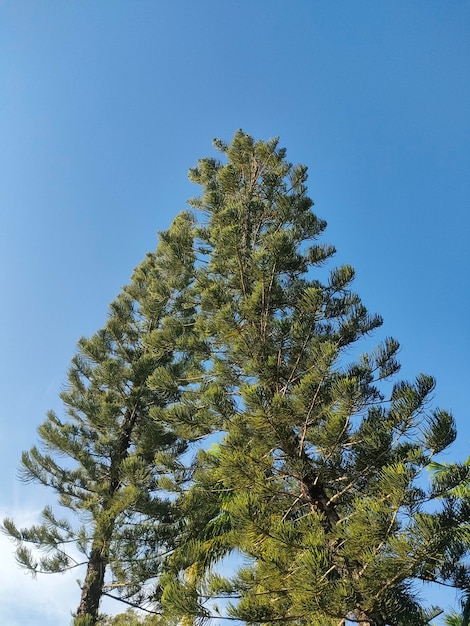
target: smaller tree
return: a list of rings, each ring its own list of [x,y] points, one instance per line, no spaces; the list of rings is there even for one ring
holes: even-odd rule
[[[435,494],[443,500],[444,506],[443,514],[451,525],[453,529],[447,549],[447,558],[439,572],[439,580],[462,591],[461,604],[461,613],[454,611],[445,617],[445,626],[470,626],[470,568],[467,557],[470,550],[470,483],[470,458],[464,463],[439,463],[434,461],[428,466],[432,473],[432,477]]]
[[[35,446],[22,455],[21,476],[24,481],[40,483],[56,493],[60,504],[74,514],[80,522],[78,526],[67,517],[58,517],[49,506],[43,509],[41,523],[20,530],[11,519],[4,519],[3,530],[17,542],[17,561],[33,573],[61,572],[84,565],[86,572],[76,616],[76,624],[96,625],[100,600],[103,594],[138,602],[143,600],[147,582],[158,576],[165,553],[172,547],[179,514],[161,487],[156,454],[174,465],[189,443],[177,436],[162,419],[167,406],[176,404],[193,363],[184,346],[191,333],[193,312],[185,297],[185,289],[192,278],[191,216],[181,214],[169,231],[160,235],[160,243],[155,254],[150,254],[134,272],[131,282],[111,305],[109,318],[104,328],[88,339],[81,339],[68,374],[68,388],[60,395],[67,411],[64,420],[51,411],[39,429],[41,448]],[[154,409],[158,409],[159,421],[151,417]]]
[[[176,626],[177,622],[175,621],[167,621],[159,615],[142,615],[131,609],[130,609],[123,613],[113,616],[102,616],[99,622],[98,626]]]

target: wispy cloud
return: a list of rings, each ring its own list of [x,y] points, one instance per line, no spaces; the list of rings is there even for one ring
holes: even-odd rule
[[[0,536],[0,551],[1,555],[0,564],[0,622],[9,626],[38,626],[62,626],[71,623],[71,611],[78,602],[79,589],[75,581],[76,575],[72,572],[61,575],[43,575],[34,579],[17,564],[14,557],[12,544],[6,536]]]
[[[77,578],[83,577],[83,571],[78,569],[64,574],[58,574],[38,575],[35,579],[16,563],[14,552],[14,544],[6,535],[0,534],[0,624],[8,626],[66,626],[71,623],[72,619],[71,615],[78,605],[80,594]],[[28,526],[38,521],[40,510],[5,512],[0,510],[0,519],[9,516],[13,517],[18,526]],[[102,607],[104,611],[111,613],[123,610],[121,606],[108,607],[107,603]]]

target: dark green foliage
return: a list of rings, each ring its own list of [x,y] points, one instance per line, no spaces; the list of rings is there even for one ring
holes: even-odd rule
[[[155,615],[149,614],[145,615],[139,614],[135,611],[130,609],[124,613],[114,616],[107,616],[101,617],[98,623],[98,626],[176,626],[176,622],[171,620],[167,620],[159,615]]]
[[[73,541],[89,567],[75,623],[188,625],[213,617],[257,624],[295,623],[299,626],[344,626],[349,622],[372,626],[425,626],[441,611],[423,606],[415,582],[443,582],[468,592],[470,580],[467,569],[469,504],[467,467],[452,465],[439,473],[428,489],[424,472],[455,437],[454,421],[447,412],[430,408],[434,378],[421,374],[412,381],[397,381],[399,342],[388,337],[371,352],[363,353],[359,342],[381,326],[381,317],[369,313],[351,286],[355,271],[347,265],[328,271],[323,267],[335,253],[333,246],[317,242],[327,224],[312,212],[313,203],[306,193],[307,169],[289,163],[277,140],[256,142],[240,130],[230,144],[215,141],[225,160],[202,159],[189,175],[203,190],[190,204],[201,214],[199,222],[184,212],[161,238],[159,248],[136,269],[131,283],[113,304],[106,327],[90,339],[81,341],[69,375],[69,388],[62,394],[68,415],[63,421],[51,413],[39,431],[44,450],[34,448],[23,456],[24,477],[55,489],[61,504],[77,513],[84,523],[79,529],[45,509],[41,525],[19,531],[10,519],[3,526],[18,543],[18,559],[32,571],[61,571],[76,565],[64,546]],[[155,614],[143,619],[133,612],[97,621],[101,594],[118,594],[134,607],[150,600]],[[39,561],[25,546],[29,542],[46,552]]]
[[[444,564],[452,526],[442,515],[428,513],[433,496],[418,479],[435,454],[446,448],[456,436],[451,415],[428,408],[435,381],[422,374],[413,381],[388,382],[398,371],[398,343],[390,338],[368,355],[358,353],[356,342],[381,326],[381,317],[370,314],[350,287],[355,273],[349,265],[333,269],[328,277],[316,269],[332,256],[334,248],[315,242],[327,224],[311,212],[312,202],[306,193],[306,168],[288,163],[276,140],[258,143],[240,131],[229,146],[216,141],[227,162],[203,159],[189,176],[203,188],[202,196],[192,201],[205,220],[195,231],[200,258],[196,291],[200,309],[196,324],[213,354],[200,389],[200,404],[207,406],[208,429],[218,430],[223,438],[215,452],[201,455],[194,485],[180,505],[189,517],[186,540],[173,556],[174,574],[168,577],[163,602],[177,613],[207,616],[210,612],[207,600],[218,594],[234,600],[228,606],[228,615],[249,623],[291,622],[325,626],[349,619],[363,624],[413,626],[428,624],[434,613],[423,610],[412,581],[437,579]],[[220,558],[235,551],[249,559],[234,576],[225,580],[216,572]]]
[[[435,495],[444,499],[444,509],[443,516],[446,520],[454,525],[454,530],[446,548],[447,558],[441,569],[441,577],[462,591],[461,603],[462,613],[453,612],[446,617],[445,625],[450,626],[470,626],[470,570],[467,558],[470,544],[470,458],[463,464],[441,464],[433,461],[429,467],[432,473]]]
[[[64,420],[51,412],[39,429],[41,448],[35,447],[23,454],[21,472],[23,480],[38,482],[55,491],[62,506],[76,513],[81,525],[57,518],[49,506],[43,511],[41,523],[28,529],[17,529],[12,520],[5,520],[4,529],[18,543],[17,560],[34,573],[63,571],[85,563],[87,567],[76,623],[86,620],[95,624],[102,593],[113,594],[138,602],[144,600],[150,582],[159,576],[162,559],[171,548],[178,530],[179,514],[160,485],[161,472],[169,471],[155,461],[156,454],[161,453],[174,464],[187,449],[188,441],[177,436],[163,419],[154,419],[154,411],[160,415],[177,402],[193,366],[193,358],[186,349],[190,346],[194,311],[187,299],[187,288],[193,277],[191,218],[183,213],[175,222],[169,232],[162,235],[156,254],[150,254],[135,271],[131,282],[111,305],[109,318],[104,328],[89,339],[81,339],[69,371],[69,385],[61,395],[66,411]],[[28,548],[28,543],[43,553],[39,557]]]

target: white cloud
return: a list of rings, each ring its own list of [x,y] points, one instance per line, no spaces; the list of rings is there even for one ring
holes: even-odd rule
[[[39,576],[35,579],[17,564],[14,557],[12,542],[6,536],[0,536],[0,552],[2,556],[0,562],[0,623],[10,626],[63,626],[71,622],[71,613],[79,598],[79,588],[75,581],[77,573],[70,572],[65,574],[45,575]]]
[[[0,624],[7,626],[66,626],[72,623],[71,613],[77,608],[80,596],[80,589],[76,580],[83,577],[83,570],[78,568],[64,574],[58,574],[38,575],[35,579],[16,563],[14,552],[14,543],[6,536],[0,533]],[[27,511],[23,510],[11,512],[0,511],[0,521],[6,516],[12,517],[18,526],[28,526],[38,521],[40,510]],[[120,606],[110,606],[107,602],[103,604],[102,610],[111,613],[119,612],[125,609]]]

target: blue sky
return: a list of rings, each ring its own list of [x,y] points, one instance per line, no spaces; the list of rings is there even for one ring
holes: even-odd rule
[[[0,0],[0,328],[3,352],[0,367],[0,512],[31,520],[48,496],[41,488],[19,484],[16,475],[20,453],[36,442],[35,430],[49,408],[61,410],[57,398],[78,338],[95,332],[105,321],[108,305],[148,250],[155,248],[157,231],[164,229],[197,191],[185,175],[198,158],[213,154],[211,138],[229,139],[239,127],[261,139],[279,136],[290,160],[309,165],[309,191],[318,214],[330,224],[322,240],[338,247],[336,263],[351,263],[357,270],[356,288],[371,311],[382,313],[385,323],[375,339],[393,335],[401,342],[402,377],[409,378],[421,371],[437,376],[436,405],[453,410],[460,434],[446,460],[465,459],[470,453],[470,427],[467,403],[470,340],[469,253],[470,3],[466,0],[333,0],[202,0],[100,0]],[[1,624],[57,626],[66,622],[78,599],[77,575],[33,582],[15,567],[7,542],[0,538],[0,618]]]

